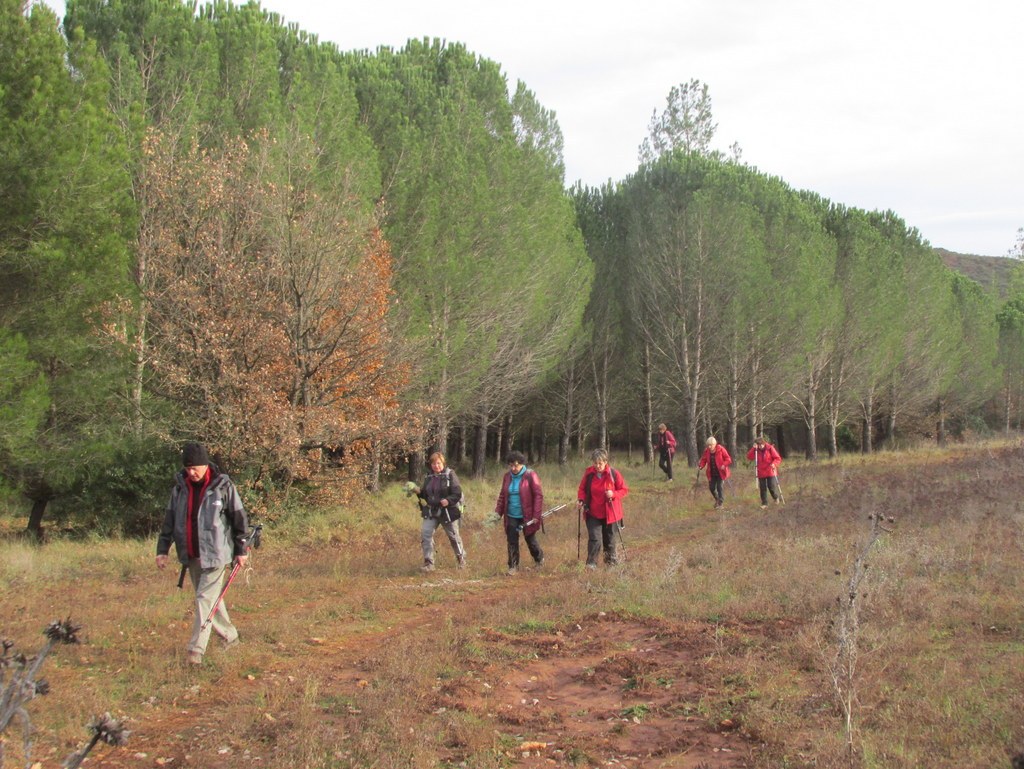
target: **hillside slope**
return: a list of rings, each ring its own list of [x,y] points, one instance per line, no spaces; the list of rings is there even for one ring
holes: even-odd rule
[[[979,283],[985,290],[993,292],[1001,298],[1006,298],[1012,274],[1021,266],[1022,261],[1008,257],[987,256],[957,253],[941,248],[935,248],[947,267],[963,274]]]

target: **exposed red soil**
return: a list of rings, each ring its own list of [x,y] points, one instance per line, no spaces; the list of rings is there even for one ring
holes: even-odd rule
[[[704,708],[718,681],[706,665],[715,650],[714,628],[702,623],[685,624],[601,613],[554,630],[517,634],[493,628],[482,628],[477,640],[489,652],[481,657],[503,661],[481,663],[468,675],[446,682],[432,696],[431,711],[471,714],[518,741],[506,750],[505,762],[523,768],[598,765],[693,769],[748,767],[758,745],[744,734],[739,718],[716,720]],[[290,715],[266,712],[266,720],[240,734],[224,716],[263,691],[296,684],[314,667],[321,682],[318,697],[336,702],[349,701],[374,678],[375,658],[365,651],[396,643],[409,634],[423,634],[442,622],[469,620],[499,596],[522,587],[520,579],[445,579],[444,589],[459,596],[458,602],[443,606],[399,600],[385,631],[309,639],[280,650],[254,680],[210,680],[213,670],[183,671],[197,680],[178,700],[160,701],[132,715],[130,745],[122,750],[99,749],[86,765],[111,768],[150,767],[230,769],[281,760],[289,749]],[[340,742],[358,723],[359,712],[324,711],[320,728],[337,733]],[[454,766],[464,760],[464,748],[455,737],[439,758]],[[415,579],[389,586],[409,595],[405,588],[432,590],[439,580]],[[536,582],[558,579],[554,574],[520,575]],[[507,662],[509,650],[521,650],[523,661]]]

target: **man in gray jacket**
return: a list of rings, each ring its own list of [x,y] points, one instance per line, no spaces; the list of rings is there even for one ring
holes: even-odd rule
[[[248,557],[245,537],[248,526],[247,516],[235,486],[227,475],[220,472],[211,462],[206,448],[197,442],[184,445],[182,456],[183,470],[177,474],[157,546],[156,564],[159,569],[165,568],[172,540],[179,560],[189,573],[195,590],[195,613],[192,636],[188,646],[188,663],[201,665],[212,627],[230,647],[238,642],[239,633],[231,622],[225,604],[221,602],[210,624],[206,621],[223,586],[227,568],[232,562],[243,568]]]

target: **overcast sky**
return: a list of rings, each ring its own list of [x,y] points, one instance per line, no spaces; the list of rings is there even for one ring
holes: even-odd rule
[[[262,6],[345,50],[403,46],[409,38],[435,37],[464,44],[474,53],[497,62],[508,76],[510,92],[521,79],[557,117],[565,138],[566,183],[619,181],[637,168],[637,151],[654,110],[662,110],[670,87],[697,78],[709,86],[718,131],[714,145],[721,151],[738,142],[744,163],[836,202],[869,210],[892,209],[934,246],[967,253],[1005,256],[1024,224],[1024,112],[1024,43],[1024,3],[1019,0],[859,0],[657,0],[624,4],[584,0],[521,0],[511,4],[478,0],[383,0],[361,3],[326,0],[265,0]],[[63,15],[63,2],[50,2]]]

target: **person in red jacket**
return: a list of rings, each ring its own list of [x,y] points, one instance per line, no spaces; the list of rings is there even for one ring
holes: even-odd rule
[[[665,424],[661,423],[658,427],[659,468],[666,473],[668,482],[673,481],[672,460],[677,444],[676,440]]]
[[[747,459],[755,461],[762,510],[767,507],[767,496],[769,492],[777,505],[780,501],[780,496],[777,477],[777,468],[782,459],[776,448],[772,445],[762,436],[758,436],[747,454]]]
[[[715,508],[721,507],[724,502],[723,483],[729,477],[732,460],[724,446],[719,445],[716,439],[712,436],[707,439],[706,443],[707,447],[698,464],[698,468],[705,469],[710,491],[715,501]]]
[[[623,517],[622,500],[628,493],[628,488],[621,473],[610,467],[608,463],[608,453],[601,448],[592,452],[592,466],[586,469],[578,489],[578,512],[584,516],[588,534],[587,568],[596,568],[598,556],[603,548],[605,564],[614,565],[620,562],[616,539]]]

